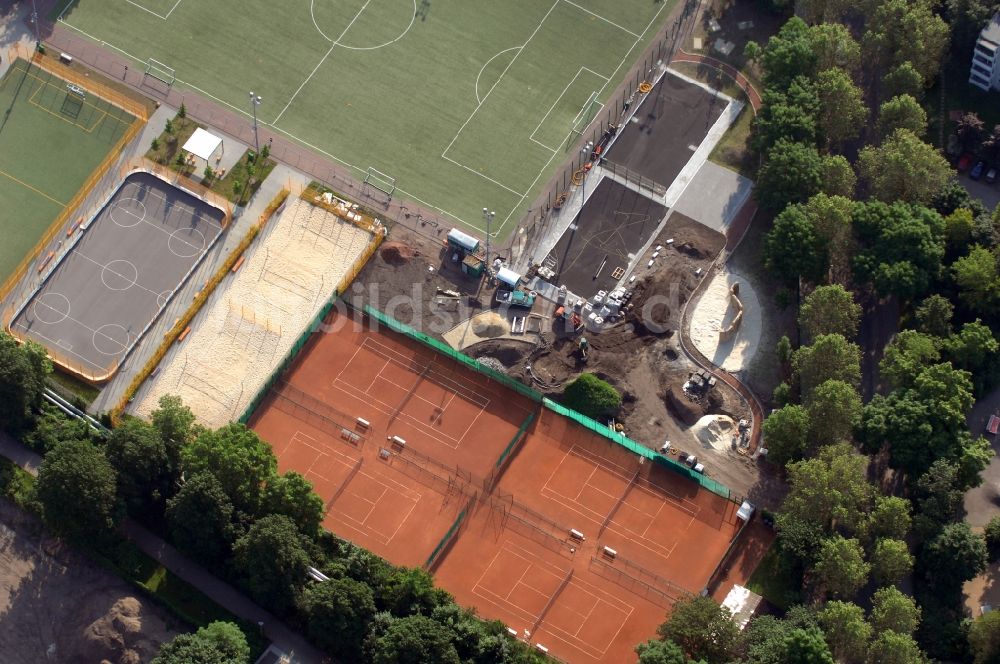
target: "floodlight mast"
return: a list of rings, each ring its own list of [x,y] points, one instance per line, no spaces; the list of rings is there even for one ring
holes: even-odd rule
[[[252,110],[254,125],[255,153],[259,154],[260,150],[259,146],[258,129],[258,125],[256,113],[256,108],[262,101],[262,97],[256,94],[252,91],[250,91],[249,96]]]
[[[495,211],[490,211],[485,206],[482,210],[483,219],[486,221],[486,233],[485,262],[488,270],[490,264],[489,260],[490,246],[490,230],[492,221],[495,216]]]

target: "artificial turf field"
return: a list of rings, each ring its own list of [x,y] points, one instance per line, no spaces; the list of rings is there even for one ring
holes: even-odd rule
[[[90,94],[81,99],[67,91],[66,82],[23,60],[16,60],[0,83],[0,236],[0,281],[4,280],[38,242],[48,228],[126,131],[135,118],[124,111]]]
[[[64,24],[144,64],[150,57],[176,69],[177,85],[191,87],[249,115],[249,90],[263,96],[257,119],[348,166],[360,177],[371,166],[395,178],[399,193],[477,228],[485,206],[497,211],[492,230],[505,237],[571,148],[573,127],[603,111],[600,103],[588,103],[593,93],[603,103],[660,29],[676,0],[298,0],[71,0],[53,12]]]

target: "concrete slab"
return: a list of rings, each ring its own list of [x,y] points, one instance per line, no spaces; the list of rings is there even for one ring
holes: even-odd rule
[[[678,200],[674,209],[713,229],[725,234],[731,221],[749,197],[753,186],[753,182],[733,171],[706,160],[699,169],[690,184]]]

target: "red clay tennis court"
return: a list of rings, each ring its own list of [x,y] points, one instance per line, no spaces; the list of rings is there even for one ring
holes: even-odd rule
[[[295,469],[311,480],[329,507],[325,527],[397,564],[429,567],[441,586],[486,618],[504,621],[514,635],[566,662],[635,662],[634,645],[653,636],[672,604],[684,594],[702,592],[739,529],[737,506],[553,411],[397,333],[344,322],[334,313],[324,334],[315,334],[254,416],[252,427],[274,446],[282,470]],[[514,453],[500,457],[512,444]]]

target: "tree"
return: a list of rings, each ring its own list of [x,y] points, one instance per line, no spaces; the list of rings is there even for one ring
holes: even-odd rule
[[[948,215],[960,208],[970,209],[976,217],[989,213],[985,206],[980,200],[973,198],[965,187],[956,179],[952,177],[932,199],[931,206],[942,215]]]
[[[765,89],[762,98],[762,108],[754,120],[751,146],[758,153],[763,155],[781,138],[809,144],[815,144],[817,136],[817,115],[820,110],[820,101],[812,81],[804,77],[796,77],[787,89]]]
[[[826,250],[804,206],[790,205],[775,218],[772,230],[768,232],[765,239],[764,256],[765,265],[774,277],[789,286],[796,286],[800,277],[810,282],[818,282],[823,279],[827,263]]]
[[[175,477],[170,474],[166,449],[156,430],[144,421],[129,417],[113,430],[106,442],[106,456],[117,472],[118,490],[130,513],[139,516],[154,517],[161,514],[166,500],[173,492]]]
[[[768,458],[777,464],[782,466],[803,456],[807,445],[810,426],[809,414],[804,406],[796,405],[787,405],[782,408],[771,413],[765,420],[762,426],[764,439],[768,450]]]
[[[241,579],[253,598],[280,614],[287,612],[293,606],[296,590],[306,581],[306,567],[310,564],[310,558],[304,547],[303,539],[293,521],[283,515],[269,515],[261,518],[234,544],[232,562],[234,571]]]
[[[215,431],[206,431],[181,450],[182,466],[188,474],[210,472],[217,478],[237,509],[251,515],[258,514],[261,497],[265,483],[276,475],[277,462],[270,446],[242,424],[231,423]]]
[[[782,619],[769,615],[758,616],[751,620],[743,634],[741,641],[742,658],[737,661],[749,664],[785,664],[787,654],[785,642],[790,633],[799,629],[810,631],[817,627],[816,614],[808,608],[798,605],[790,608]]]
[[[846,539],[837,534],[822,542],[814,570],[824,590],[832,596],[841,597],[851,597],[866,583],[872,567],[865,562],[863,549],[857,539]]]
[[[882,91],[885,96],[890,98],[902,95],[908,95],[918,100],[923,96],[924,84],[923,77],[910,62],[902,62],[887,72],[882,82]]]
[[[795,78],[800,76],[811,77],[815,70],[817,58],[807,24],[796,16],[784,23],[776,35],[771,36],[767,44],[763,49],[759,49],[759,62],[764,74],[764,87],[770,89],[787,89]]]
[[[783,503],[778,520],[779,530],[791,520],[814,524],[821,530],[831,530],[835,522],[853,533],[864,523],[873,499],[873,489],[866,477],[868,458],[857,453],[849,443],[839,443],[820,448],[813,458],[793,463],[788,466],[788,479],[790,490]]]
[[[217,621],[199,629],[196,633],[180,634],[170,641],[161,645],[159,652],[150,664],[248,664],[250,660],[250,649],[244,634],[235,624]]]
[[[989,328],[978,319],[972,322],[965,323],[959,331],[944,341],[943,346],[944,354],[956,368],[966,370],[973,374],[976,378],[980,378],[993,364],[1000,345]]]
[[[863,46],[870,61],[888,67],[897,66],[905,62],[911,63],[914,69],[919,72],[924,82],[929,82],[937,73],[948,45],[950,32],[948,24],[935,14],[933,4],[928,0],[886,0],[877,4],[875,11],[869,14],[866,24],[867,30],[863,38]]]
[[[897,203],[889,205],[879,202],[855,203],[852,221],[859,247],[854,258],[854,274],[858,281],[873,283],[881,295],[893,294],[905,299],[921,296],[940,272],[944,251],[944,221],[938,213],[927,208]]]
[[[694,596],[679,601],[675,604],[667,621],[659,627],[658,632],[663,639],[672,641],[678,645],[694,660],[703,659],[709,664],[721,664],[727,661],[735,646],[739,631],[732,619],[729,610],[721,606],[710,597]]]
[[[689,660],[685,655],[681,648],[671,641],[651,640],[636,646],[635,651],[639,656],[638,660],[639,664],[687,664]]]
[[[941,529],[940,533],[925,545],[921,562],[928,580],[934,587],[943,588],[957,587],[980,574],[986,567],[988,557],[984,538],[980,535],[973,533],[966,522],[947,524]]]
[[[900,540],[882,538],[878,540],[874,551],[871,557],[873,575],[878,585],[888,585],[896,583],[909,574],[913,568],[913,557],[910,553],[905,542]]]
[[[911,636],[898,633],[890,630],[880,633],[870,645],[870,650],[867,660],[867,664],[926,664],[926,660],[918,645]]]
[[[812,392],[819,384],[828,380],[839,380],[854,386],[860,385],[860,351],[857,345],[847,341],[844,337],[838,334],[828,334],[817,336],[812,345],[800,347],[794,354],[793,365],[798,376],[804,400],[808,400]]]
[[[877,147],[866,147],[860,152],[857,164],[860,175],[866,182],[873,197],[886,202],[902,201],[914,203],[928,203],[933,197],[952,176],[951,166],[936,150],[908,129],[898,129]],[[888,0],[895,3],[901,0]]]
[[[303,603],[308,620],[308,633],[313,642],[335,657],[344,661],[361,661],[363,643],[376,612],[373,593],[369,586],[350,578],[341,578],[313,584],[304,592]]]
[[[974,619],[969,627],[968,638],[969,645],[973,655],[975,664],[994,664],[1000,660],[1000,611],[993,610]]]
[[[852,280],[851,261],[856,249],[856,242],[853,236],[852,219],[854,204],[848,197],[836,195],[818,194],[810,199],[805,206],[806,213],[814,228],[816,235],[822,243],[826,254],[826,262],[831,280],[835,282],[845,284]],[[847,168],[851,177],[851,189],[853,190],[853,172],[847,163]]]
[[[856,336],[861,314],[861,307],[854,302],[853,294],[847,291],[839,284],[818,287],[806,297],[799,311],[799,322],[809,338],[813,339],[826,334],[839,334],[848,339]]]
[[[984,529],[984,537],[987,547],[989,559],[992,563],[1000,559],[1000,515],[992,517]]]
[[[116,490],[116,473],[102,451],[88,441],[68,440],[58,445],[45,456],[40,467],[35,487],[44,520],[56,533],[81,542],[100,541],[111,534],[122,516]]]
[[[453,635],[448,628],[425,616],[415,615],[392,620],[383,634],[378,635],[372,634],[370,646],[372,664],[423,664],[429,662],[444,664],[460,664],[460,659],[453,643]]]
[[[854,194],[857,179],[852,167],[845,157],[841,155],[824,155],[821,162],[821,195],[851,198]]]
[[[963,146],[963,150],[974,150],[983,137],[985,132],[985,125],[976,112],[967,112],[962,115],[957,124],[956,129],[956,133]]]
[[[945,224],[945,237],[948,257],[956,257],[965,253],[971,243],[974,226],[974,217],[970,209],[964,208],[958,208],[944,218]]]
[[[955,516],[963,500],[964,489],[961,485],[957,465],[945,459],[936,459],[926,472],[919,476],[915,484],[914,497],[916,508],[916,522],[924,533],[937,532],[940,526],[952,520]]]
[[[894,336],[885,349],[883,358],[879,365],[881,375],[893,388],[911,388],[915,383],[916,377],[927,367],[938,362],[940,358],[939,343],[937,339],[926,334],[912,330],[902,330]]]
[[[204,563],[213,564],[221,562],[228,554],[235,537],[233,522],[233,505],[218,480],[210,472],[200,472],[188,478],[175,496],[167,501],[166,516],[167,526],[172,542],[179,550]]]
[[[26,427],[32,417],[32,413],[40,407],[46,379],[53,370],[44,348],[29,340],[20,345],[11,335],[0,331],[0,428],[11,433],[18,433]]]
[[[915,318],[920,332],[942,338],[947,338],[952,333],[951,322],[953,316],[954,308],[950,301],[945,297],[935,293],[924,299],[916,309]]]
[[[951,267],[952,276],[959,289],[959,298],[975,312],[987,315],[994,315],[1000,308],[1000,274],[994,254],[983,246],[974,245],[967,255],[954,262]]]
[[[891,136],[897,129],[905,129],[919,137],[925,134],[927,126],[927,114],[916,99],[909,94],[902,94],[893,97],[880,106],[877,124],[878,132],[881,137]]]
[[[870,620],[876,633],[890,631],[909,636],[915,632],[920,621],[920,610],[913,598],[904,594],[894,587],[886,587],[875,592],[872,598],[872,608]]]
[[[863,407],[860,396],[855,388],[847,383],[839,380],[829,380],[822,383],[813,391],[807,403],[808,419],[810,426],[810,438],[814,444],[827,444],[852,439],[854,429],[860,421]]]
[[[325,510],[323,500],[314,492],[312,484],[304,477],[295,471],[288,471],[283,475],[274,477],[268,481],[264,497],[264,509],[265,513],[282,514],[289,517],[297,526],[302,533],[310,537],[316,537],[319,533]]]
[[[819,128],[828,146],[835,146],[858,136],[869,111],[864,103],[862,91],[853,83],[849,74],[840,68],[832,68],[820,72],[817,77],[816,92],[820,102],[820,108],[817,119]]]
[[[832,656],[821,632],[817,629],[806,630],[802,629],[795,629],[786,636],[784,661],[788,664],[835,664]]]
[[[834,656],[840,661],[851,663],[862,662],[867,652],[869,642],[872,636],[872,628],[865,620],[864,610],[851,602],[831,601],[826,603],[818,615],[819,621]]]
[[[600,420],[607,416],[614,414],[621,407],[621,395],[613,386],[591,373],[582,373],[579,377],[569,384],[564,390],[564,402],[566,406],[591,418]]]
[[[833,68],[839,68],[848,72],[856,72],[861,63],[861,51],[860,46],[845,25],[835,21],[823,22],[814,22],[810,21],[809,34],[813,52],[816,57],[816,63],[815,70],[820,72]],[[850,7],[850,0],[822,0],[826,5],[836,4],[843,8]],[[802,3],[800,2],[795,4],[797,11]]]
[[[867,530],[868,535],[875,540],[886,538],[893,540],[901,540],[905,538],[909,531],[912,519],[911,514],[911,503],[902,497],[881,495],[876,497],[874,507],[870,513]]]
[[[758,173],[756,188],[756,196],[762,206],[769,210],[779,211],[791,203],[802,203],[821,190],[822,178],[822,159],[814,146],[780,138],[772,147]]]
[[[203,431],[196,423],[196,419],[190,408],[184,405],[180,397],[172,395],[162,395],[158,402],[158,409],[152,411],[150,419],[153,426],[157,431],[166,449],[174,473],[180,466],[180,450],[195,439]]]

